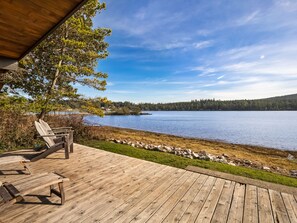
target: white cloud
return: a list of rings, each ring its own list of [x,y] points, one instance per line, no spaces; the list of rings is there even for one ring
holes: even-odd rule
[[[275,2],[276,6],[280,7],[285,10],[288,11],[297,11],[297,4],[296,0],[275,0]]]
[[[109,81],[107,81],[107,86],[114,86],[114,83]]]
[[[105,92],[108,92],[106,93],[117,94],[133,94],[138,93],[134,91],[120,90],[109,90]]]
[[[200,41],[202,42],[198,42],[193,44],[194,46],[194,48],[199,49],[207,48],[213,46],[213,41]]]
[[[259,15],[259,10],[255,11],[241,18],[235,22],[236,27],[237,26],[241,26],[253,23],[257,20],[257,16]]]
[[[202,29],[198,30],[196,32],[197,35],[202,36],[206,36],[212,33],[212,30]]]
[[[223,78],[224,78],[225,75],[220,75],[222,76],[217,77],[217,80],[219,80]]]

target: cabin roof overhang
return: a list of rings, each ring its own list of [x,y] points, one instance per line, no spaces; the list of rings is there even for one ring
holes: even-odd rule
[[[86,0],[25,0],[9,0],[0,2],[0,72],[4,70],[13,70],[17,68],[19,59],[20,60],[33,49],[43,40],[63,23],[83,5],[89,0]]]

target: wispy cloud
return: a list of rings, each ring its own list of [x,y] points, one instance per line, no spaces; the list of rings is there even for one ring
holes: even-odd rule
[[[107,92],[107,93],[116,94],[133,94],[138,93],[134,91],[122,90],[110,90],[108,91]]]
[[[253,23],[257,20],[257,16],[259,15],[259,10],[255,11],[249,14],[244,16],[236,21],[234,24],[234,25],[239,26],[241,26]]]
[[[194,46],[194,48],[199,49],[201,49],[209,47],[213,45],[213,41],[200,41],[202,42],[197,42],[193,44]]]

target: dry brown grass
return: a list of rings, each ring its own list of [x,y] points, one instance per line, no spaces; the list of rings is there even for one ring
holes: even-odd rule
[[[258,164],[271,167],[276,169],[277,167],[282,169],[289,170],[297,170],[297,161],[288,161],[287,157],[290,152],[285,151],[255,146],[232,144],[223,142],[188,138],[180,137],[169,135],[142,131],[138,131],[129,129],[98,126],[100,127],[90,127],[89,133],[91,138],[96,139],[102,139],[104,140],[113,138],[114,139],[137,141],[143,142],[149,144],[164,145],[168,145],[177,147],[190,149],[197,152],[202,150],[215,155],[227,154],[232,159],[246,159]],[[291,154],[297,157],[297,152],[290,151]]]
[[[0,150],[5,151],[12,150],[28,146],[33,145],[34,137],[34,130],[33,126],[35,118],[32,116],[25,115],[15,111],[1,111],[0,114]]]

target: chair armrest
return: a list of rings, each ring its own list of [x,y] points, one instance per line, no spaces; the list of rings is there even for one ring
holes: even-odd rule
[[[52,132],[56,134],[65,133],[65,134],[70,132],[73,130],[64,129],[60,129],[58,130],[52,130]]]
[[[69,181],[69,178],[68,178],[61,174],[56,172],[52,172],[57,175],[63,179],[63,181]]]
[[[58,135],[41,135],[37,137],[56,137],[69,136],[69,134],[60,134]]]
[[[72,127],[59,127],[55,128],[50,128],[53,130],[66,129],[72,129]]]

